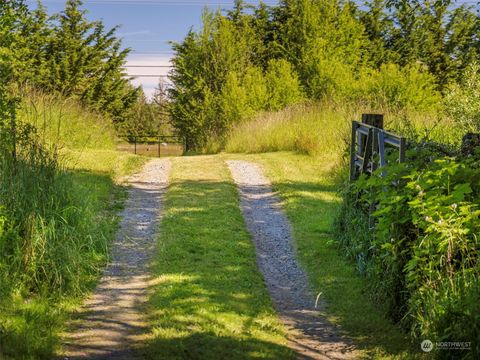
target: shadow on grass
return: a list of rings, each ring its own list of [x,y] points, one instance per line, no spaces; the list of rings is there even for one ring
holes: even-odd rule
[[[291,359],[295,356],[286,345],[284,332],[276,317],[263,280],[257,269],[254,248],[246,231],[239,208],[237,191],[233,183],[209,181],[185,181],[171,184],[166,200],[166,211],[161,226],[157,257],[154,272],[157,277],[149,305],[150,322],[153,327],[145,348],[139,351],[145,359]]]
[[[338,185],[333,181],[326,184],[322,182],[306,182],[285,181],[273,183],[273,187],[284,200],[284,207],[292,224],[297,248],[297,255],[308,275],[312,289],[327,301],[326,315],[333,321],[341,327],[346,335],[353,338],[358,348],[365,351],[368,357],[392,356],[397,357],[414,357],[416,352],[412,348],[411,341],[403,331],[386,317],[386,313],[381,305],[374,304],[366,290],[368,280],[357,272],[355,263],[347,259],[334,241],[333,222],[338,213],[341,202],[338,192]]]
[[[238,197],[235,186],[228,182],[188,181],[172,184],[168,196],[167,213],[162,223],[159,251],[155,273],[159,277],[150,302],[150,319],[153,326],[150,338],[141,352],[146,359],[170,358],[174,359],[259,358],[281,359],[292,358],[293,354],[283,341],[285,335],[278,325],[264,282],[257,269],[253,246],[245,230],[238,207]],[[335,195],[336,185],[310,182],[284,182],[273,185],[286,199],[286,209],[294,228],[300,259],[308,274],[315,293],[322,292],[327,302],[327,313],[341,328],[346,335],[353,338],[358,347],[371,355],[402,356],[409,347],[405,336],[385,318],[381,310],[376,309],[364,293],[365,280],[356,273],[354,265],[346,260],[331,241],[331,223],[339,203]]]
[[[114,184],[109,174],[76,170],[68,170],[67,175],[73,184],[71,202],[65,207],[89,207],[87,212],[92,215],[87,218],[83,218],[77,223],[68,225],[83,227],[78,231],[89,231],[83,235],[89,239],[88,254],[84,254],[72,263],[68,264],[72,259],[58,247],[46,247],[57,253],[44,255],[59,263],[58,268],[52,262],[50,271],[66,270],[73,271],[78,278],[77,284],[66,284],[62,290],[55,284],[43,284],[40,289],[34,290],[26,288],[20,284],[18,274],[11,274],[2,280],[0,286],[0,359],[54,359],[54,353],[60,346],[60,335],[71,312],[80,303],[81,295],[95,287],[100,274],[100,270],[107,258],[105,242],[113,239],[117,225],[116,215],[125,191]],[[1,271],[8,271],[8,263],[0,263],[0,267],[5,266]]]

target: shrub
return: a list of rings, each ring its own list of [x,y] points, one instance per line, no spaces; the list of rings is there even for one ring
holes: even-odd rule
[[[441,100],[440,95],[436,89],[434,77],[417,65],[409,65],[404,67],[400,67],[395,64],[386,64],[381,66],[379,70],[373,70],[367,73],[363,78],[365,95],[372,103],[393,108],[400,109],[404,108],[424,111],[433,110],[439,107]]]
[[[83,274],[91,273],[99,258],[106,255],[106,239],[101,237],[93,239],[89,236],[92,232],[91,225],[95,221],[89,207],[89,196],[75,186],[68,174],[61,168],[55,150],[47,148],[40,142],[32,125],[17,123],[16,156],[12,157],[11,146],[3,146],[0,150],[0,224],[0,268],[2,269],[0,278],[1,288],[14,288],[26,296],[45,292],[50,295],[64,293],[79,294],[85,287]],[[2,144],[11,144],[9,128],[2,128],[2,140],[9,139]]]
[[[480,130],[480,65],[477,63],[472,63],[465,72],[462,81],[458,84],[451,85],[445,96],[445,111],[458,122],[466,131],[479,132]]]
[[[473,342],[480,337],[480,319],[478,315],[478,302],[480,267],[480,249],[478,239],[480,232],[480,157],[471,157],[466,159],[441,156],[434,151],[418,146],[409,152],[409,163],[391,165],[381,170],[369,178],[363,176],[347,188],[343,208],[336,222],[336,231],[339,244],[357,264],[359,269],[370,279],[370,290],[374,299],[387,305],[390,316],[412,332],[412,336],[435,341],[470,341],[474,347],[469,355],[474,357],[480,355],[480,346]],[[438,356],[452,356],[447,351]],[[464,356],[465,352],[456,354]]]
[[[300,102],[304,98],[298,77],[291,65],[287,60],[269,60],[268,67],[265,77],[267,86],[267,92],[269,95],[268,104],[267,106],[268,110],[279,110],[289,105],[292,105]]]

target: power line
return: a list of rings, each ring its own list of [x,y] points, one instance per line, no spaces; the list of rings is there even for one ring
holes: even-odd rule
[[[132,50],[131,52],[130,50],[130,54],[147,55],[161,55],[159,54],[172,55],[176,53],[173,51],[159,51],[145,52]]]
[[[135,75],[125,74],[126,77],[140,78],[141,77],[143,78],[148,77],[152,77],[156,78],[159,77],[164,78],[168,78],[169,75],[161,74],[153,74]]]
[[[180,0],[176,1],[168,0],[164,1],[154,0],[140,0],[136,1],[130,0],[84,0],[85,5],[91,4],[108,5],[136,5],[159,6],[225,6],[234,6],[233,1],[229,1],[223,2],[218,0],[216,1],[208,1]],[[44,0],[43,3],[64,3],[64,0]],[[279,4],[277,2],[271,2],[264,1],[265,4],[270,6]],[[27,2],[36,2],[36,0],[27,0]]]
[[[174,66],[170,65],[125,65],[121,67],[124,68],[171,68]]]

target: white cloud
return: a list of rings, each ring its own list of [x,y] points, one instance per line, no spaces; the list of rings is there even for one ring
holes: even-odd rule
[[[147,97],[147,98],[151,98],[159,82],[161,75],[166,76],[171,69],[168,67],[151,67],[154,66],[171,66],[171,55],[152,55],[132,54],[128,56],[126,63],[127,72],[130,76],[141,75],[150,75],[150,77],[144,77],[140,76],[132,80],[132,83],[136,86],[142,86]],[[167,80],[164,76],[163,80]]]

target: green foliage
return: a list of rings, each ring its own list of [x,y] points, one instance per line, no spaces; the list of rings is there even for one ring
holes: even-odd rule
[[[188,149],[201,149],[205,147],[209,139],[214,138],[222,142],[225,136],[231,129],[233,125],[261,110],[276,109],[298,102],[303,98],[300,83],[294,69],[286,60],[272,60],[264,64],[259,64],[256,55],[257,48],[262,46],[262,39],[255,29],[257,19],[237,11],[226,17],[218,13],[205,12],[203,18],[204,22],[202,33],[190,32],[181,44],[174,44],[176,55],[173,60],[174,67],[171,77],[175,87],[169,92],[172,99],[171,108],[173,124],[187,139]]]
[[[41,2],[35,10],[30,10],[20,1],[9,1],[0,3],[0,55],[8,54],[6,61],[12,72],[11,79],[19,84],[27,84],[48,92],[55,91],[69,97],[75,97],[91,108],[111,116],[114,121],[125,119],[126,113],[135,102],[139,94],[139,89],[134,88],[129,82],[122,67],[130,49],[121,49],[121,42],[116,36],[116,28],[108,30],[101,21],[91,22],[86,19],[86,11],[80,9],[82,0],[67,0],[64,11],[49,18]]]
[[[409,329],[414,337],[436,341],[473,341],[479,338],[478,305],[473,299],[478,295],[480,268],[480,251],[478,240],[480,229],[479,215],[480,181],[479,160],[474,158],[458,159],[440,156],[434,151],[419,147],[412,149],[407,164],[391,165],[368,178],[364,177],[351,185],[345,195],[345,202],[337,222],[337,231],[339,244],[357,264],[360,271],[369,278],[371,292],[375,300],[387,305],[391,317]],[[478,345],[472,343],[472,357],[479,353]]]
[[[337,137],[346,134],[349,121],[345,120],[346,113],[344,109],[333,109],[327,104],[319,104],[315,105],[297,105],[278,112],[260,114],[250,121],[241,123],[235,126],[229,135],[225,144],[225,150],[231,152],[256,153],[278,151],[294,151],[300,153],[312,155],[339,155],[342,151],[342,143],[337,141]]]
[[[15,90],[15,92],[22,95],[18,105],[17,118],[20,122],[32,125],[36,130],[37,134],[41,141],[49,147],[55,147],[62,150],[67,149],[113,149],[115,145],[115,130],[109,118],[86,108],[81,102],[73,98],[66,98],[59,94],[47,94],[29,87],[22,87]]]
[[[166,135],[173,134],[173,131],[170,122],[170,118],[167,109],[168,104],[166,100],[158,97],[158,96],[154,98],[154,102],[148,102],[145,96],[141,95],[125,115],[124,119],[116,123],[116,128],[120,137],[124,138],[126,137],[131,138],[132,136],[139,135],[141,136],[150,135],[154,136],[160,134]]]
[[[408,65],[402,68],[394,64],[383,64],[378,70],[374,70],[366,76],[364,84],[364,94],[360,97],[369,99],[371,103],[376,104],[382,107],[390,107],[396,109],[411,109],[423,111],[431,111],[439,108],[441,101],[441,97],[436,88],[434,77],[429,73],[423,70],[417,65]]]
[[[354,10],[349,4],[343,5],[337,1],[319,1],[307,0],[295,1],[285,0],[280,2],[279,7],[275,9],[273,22],[278,30],[276,45],[280,50],[280,54],[292,63],[297,71],[309,97],[318,98],[331,95],[341,94],[345,92],[344,86],[352,82],[354,78],[354,71],[361,65],[363,49],[365,43],[363,25],[354,17]]]
[[[280,60],[269,60],[267,71],[265,75],[267,87],[267,91],[269,95],[267,106],[267,110],[279,110],[289,105],[295,104],[299,102],[303,99],[303,95],[298,77],[291,65],[288,61],[282,59]]]
[[[479,132],[480,130],[480,67],[478,63],[474,62],[467,69],[460,83],[452,85],[448,90],[445,99],[445,106],[446,112],[456,120],[462,127],[464,131]]]
[[[294,359],[296,354],[287,346],[286,333],[275,312],[263,279],[256,265],[254,247],[246,230],[240,210],[237,190],[231,180],[223,158],[209,156],[203,157],[186,157],[174,159],[170,187],[165,199],[165,213],[160,231],[162,241],[158,241],[152,275],[158,280],[152,289],[148,311],[152,327],[148,335],[143,357],[147,359],[200,359],[211,360],[223,358],[238,359]]]
[[[465,5],[454,6],[452,1],[397,0],[393,1],[375,0],[366,2],[366,9],[350,2],[318,0],[284,0],[272,8],[247,6],[241,1],[236,2],[235,8],[224,15],[220,13],[205,13],[203,29],[198,33],[190,32],[182,43],[173,45],[176,52],[171,80],[174,86],[171,92],[173,124],[188,140],[189,148],[200,150],[213,141],[217,143],[217,151],[225,145],[225,135],[237,124],[264,110],[277,110],[305,99],[332,99],[338,102],[353,101],[367,104],[371,107],[433,112],[441,110],[441,92],[458,80],[479,51],[478,34],[480,18],[474,9]]]

